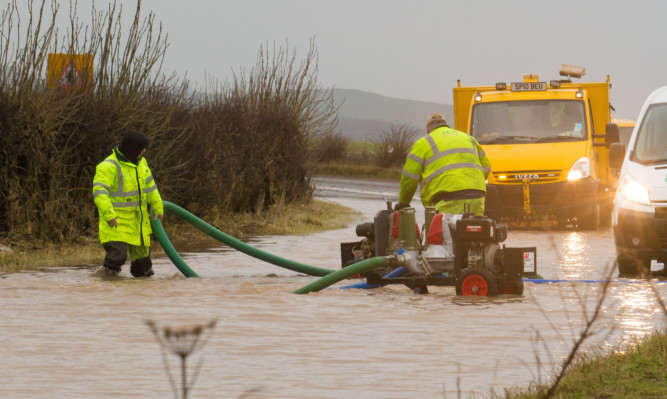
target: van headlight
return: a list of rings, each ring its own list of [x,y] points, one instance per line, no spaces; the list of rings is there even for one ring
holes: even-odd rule
[[[571,169],[568,174],[567,180],[572,181],[577,180],[588,177],[590,174],[590,161],[588,157],[582,157],[574,163]]]
[[[621,195],[627,199],[634,202],[641,204],[650,205],[650,201],[648,188],[647,188],[641,184],[629,175],[625,175],[619,184],[618,190]]]

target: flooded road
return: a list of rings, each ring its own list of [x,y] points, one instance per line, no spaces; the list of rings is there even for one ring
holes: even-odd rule
[[[154,259],[155,277],[147,280],[131,280],[127,264],[119,281],[106,281],[90,276],[97,264],[0,276],[1,326],[0,397],[25,398],[163,398],[173,396],[158,345],[145,323],[146,319],[169,327],[218,320],[207,344],[189,360],[190,371],[202,360],[191,398],[237,398],[248,392],[247,398],[439,398],[488,393],[490,389],[527,384],[532,380],[543,378],[565,357],[598,299],[603,284],[578,282],[543,284],[526,283],[524,296],[501,296],[494,298],[456,297],[453,287],[430,288],[429,295],[417,295],[401,285],[369,290],[335,289],[359,281],[347,280],[320,292],[297,296],[291,292],[317,279],[256,260],[220,244],[205,250],[180,253],[201,279],[184,279],[167,258]],[[354,230],[357,223],[371,221],[376,212],[385,206],[383,198],[394,201],[398,186],[385,183],[316,178],[317,196],[359,210],[362,214],[345,229],[304,236],[254,238],[249,244],[278,256],[329,269],[340,268],[340,242],[356,241]],[[537,246],[538,272],[547,279],[588,280],[604,279],[615,258],[611,229],[597,232],[555,231],[509,231],[507,246]],[[615,347],[667,325],[649,283],[616,279],[616,272],[589,347]],[[667,298],[667,283],[656,283],[653,288]],[[177,373],[176,358],[169,356],[173,371]]]

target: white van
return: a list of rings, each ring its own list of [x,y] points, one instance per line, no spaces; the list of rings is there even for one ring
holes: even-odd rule
[[[651,260],[667,263],[667,85],[652,92],[643,105],[626,149],[623,143],[610,144],[610,164],[612,168],[621,170],[612,215],[612,224],[616,246],[619,275],[634,275],[645,276],[650,274]]]

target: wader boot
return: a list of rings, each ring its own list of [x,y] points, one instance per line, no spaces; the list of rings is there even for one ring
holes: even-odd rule
[[[145,257],[147,258],[138,259],[131,262],[131,266],[130,271],[133,277],[148,277],[153,276],[154,272],[152,268],[152,262],[150,257]]]
[[[103,244],[103,248],[105,249],[106,253],[103,265],[105,275],[110,276],[118,275],[127,258],[127,244],[120,242],[108,242]]]

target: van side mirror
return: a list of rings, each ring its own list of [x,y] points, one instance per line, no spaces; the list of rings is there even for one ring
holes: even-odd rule
[[[607,126],[605,127],[604,142],[605,147],[610,148],[612,144],[621,142],[621,135],[618,131],[618,125],[614,123],[607,123]]]
[[[620,137],[618,125],[614,123],[607,123],[605,131],[605,145],[608,149],[614,143],[620,143]]]
[[[625,155],[626,149],[625,145],[621,143],[612,143],[609,148],[609,165],[611,169],[620,170],[622,166]]]

